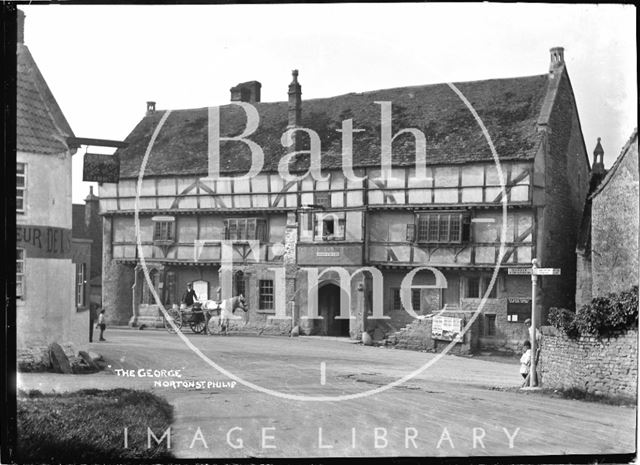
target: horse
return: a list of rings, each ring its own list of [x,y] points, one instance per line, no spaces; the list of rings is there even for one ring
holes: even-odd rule
[[[202,309],[206,311],[208,316],[207,320],[211,319],[209,318],[210,313],[217,311],[219,316],[218,321],[218,325],[221,334],[228,334],[229,319],[240,319],[240,317],[235,317],[234,314],[235,310],[239,308],[246,313],[248,310],[244,296],[242,294],[219,302],[211,300],[202,301]],[[208,321],[207,322],[207,330],[208,328]]]

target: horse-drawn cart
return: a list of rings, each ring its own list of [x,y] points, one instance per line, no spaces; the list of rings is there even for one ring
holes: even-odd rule
[[[241,308],[246,314],[247,310],[244,297],[241,295],[219,302],[210,300],[202,301],[196,301],[193,306],[188,307],[184,304],[179,306],[175,305],[166,310],[170,318],[163,317],[165,328],[171,333],[176,332],[170,322],[172,321],[177,329],[181,329],[184,324],[188,324],[191,329],[194,333],[226,334],[228,329],[229,319],[234,318],[234,311]],[[213,316],[219,324],[211,325],[208,332],[207,328],[209,321]]]
[[[167,309],[170,318],[178,329],[182,328],[183,324],[187,324],[195,334],[205,332],[208,319],[208,312],[202,308],[202,304],[199,302],[195,302],[193,306],[189,307],[184,306],[178,307],[175,305],[171,308]],[[171,333],[175,332],[173,327],[165,316],[164,319],[164,327]]]

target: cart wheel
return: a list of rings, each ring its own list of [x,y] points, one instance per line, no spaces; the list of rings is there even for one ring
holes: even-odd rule
[[[190,326],[191,330],[195,333],[201,333],[205,330],[206,326],[206,321],[205,323],[204,318],[202,318],[195,322],[190,322]]]
[[[172,309],[168,309],[167,312],[169,316],[173,321],[176,327],[179,329],[182,327],[182,316],[180,312]],[[175,333],[175,331],[168,320],[164,317],[164,325],[168,332]]]

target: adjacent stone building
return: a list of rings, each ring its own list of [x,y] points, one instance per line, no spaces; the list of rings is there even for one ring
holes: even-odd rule
[[[638,137],[636,128],[609,171],[605,173],[602,161],[604,153],[599,140],[594,152],[595,160],[592,172],[591,191],[586,203],[577,250],[578,258],[578,277],[576,291],[576,306],[580,306],[589,303],[593,297],[603,296],[609,293],[627,290],[639,282],[638,265],[638,248],[640,229],[639,202],[640,194],[638,185],[639,173]]]
[[[32,354],[54,342],[80,345],[88,342],[89,314],[88,307],[75,305],[76,275],[72,246],[72,171],[71,158],[75,150],[69,147],[67,138],[74,135],[24,41],[24,13],[18,10],[17,73],[17,177],[16,212],[17,226],[16,249],[16,302],[17,348],[19,360],[25,357],[37,363]]]
[[[534,257],[542,266],[562,268],[562,278],[541,278],[540,317],[549,307],[574,305],[576,238],[588,185],[589,163],[562,48],[552,48],[549,72],[538,76],[459,83],[455,85],[482,119],[498,155],[498,165],[472,112],[451,86],[444,84],[397,88],[303,101],[297,70],[288,89],[288,102],[260,102],[260,83],[252,81],[231,88],[231,104],[213,108],[160,111],[149,101],[146,115],[126,138],[127,147],[115,152],[120,162],[120,181],[100,186],[100,212],[103,217],[103,302],[114,323],[162,323],[151,285],[165,306],[178,303],[186,284],[193,281],[198,295],[212,299],[243,293],[249,301],[248,325],[283,332],[298,324],[305,333],[359,337],[363,330],[378,330],[382,335],[394,332],[418,317],[445,309],[463,320],[469,318],[486,297],[475,340],[482,346],[515,346],[527,337],[522,323],[531,312],[530,276],[507,274],[507,268],[529,268]],[[263,163],[250,179],[239,177],[250,169],[253,160],[247,143],[230,139],[244,133],[252,107],[260,122],[244,135],[263,150]],[[406,295],[399,290],[406,275],[420,267],[432,268],[418,270]],[[309,148],[320,144],[320,166],[309,165]],[[226,271],[221,260],[228,245],[234,268]],[[148,155],[140,192],[136,189],[144,155]],[[136,193],[141,241],[137,248],[135,217]],[[219,158],[219,169],[210,165],[214,151]],[[381,167],[381,157],[389,157],[391,169]],[[283,178],[283,165],[298,178]],[[291,138],[282,135],[289,129],[298,129]],[[142,270],[141,252],[150,276]]]

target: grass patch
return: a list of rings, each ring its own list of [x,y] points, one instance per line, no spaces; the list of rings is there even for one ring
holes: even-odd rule
[[[173,421],[173,407],[164,400],[148,392],[125,389],[106,390],[88,389],[64,394],[43,394],[38,391],[20,392],[17,401],[17,458],[22,463],[98,463],[146,459],[173,459],[173,455],[166,447],[166,439],[158,446],[152,438],[151,448],[147,448],[147,426],[159,438]],[[124,448],[124,427],[128,427],[128,448]]]
[[[493,386],[488,389],[509,392],[517,392],[526,395],[538,395],[550,397],[584,401],[587,402],[596,402],[609,405],[633,407],[637,406],[637,401],[633,398],[625,396],[609,396],[599,395],[575,388],[561,389],[542,388],[536,391],[525,391],[518,387],[505,387]]]

